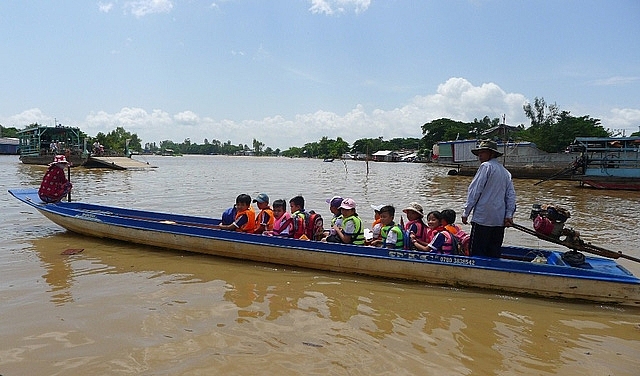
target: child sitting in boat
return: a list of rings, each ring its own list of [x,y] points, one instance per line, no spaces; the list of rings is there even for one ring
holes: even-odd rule
[[[442,216],[440,212],[436,211],[431,211],[426,218],[431,236],[430,242],[426,245],[418,242],[414,234],[411,234],[411,241],[417,250],[428,252],[434,252],[446,254],[453,254],[455,241],[452,239],[453,235],[444,228],[442,221]]]
[[[442,231],[444,227],[443,228],[442,218],[443,220],[442,214],[438,211],[432,211],[427,214],[427,223],[426,240],[425,238],[427,244],[431,242],[438,232]]]
[[[356,202],[351,198],[345,198],[340,206],[343,217],[342,226],[333,225],[333,227],[339,240],[343,243],[347,244],[364,245],[364,231],[362,222],[356,212]]]
[[[330,228],[324,232],[324,237],[321,241],[334,242],[339,242],[335,231],[333,228],[334,224],[339,227],[342,225],[343,216],[340,207],[342,203],[343,198],[339,196],[334,196],[330,199],[325,200],[329,205],[330,212],[333,214],[330,225]]]
[[[470,253],[469,244],[470,246],[470,237],[459,225],[455,224],[456,216],[456,212],[451,209],[445,209],[441,211],[442,219],[442,224],[445,230],[454,236],[458,244],[457,248],[457,253],[468,256]]]
[[[274,218],[273,229],[270,231],[266,231],[262,234],[270,236],[278,236],[289,237],[291,233],[292,226],[290,213],[286,209],[286,201],[281,199],[273,201],[273,210]]]
[[[291,230],[290,236],[296,239],[308,239],[305,233],[306,229],[306,222],[308,214],[304,208],[305,204],[305,199],[299,195],[292,198],[289,202],[291,214],[292,232]]]
[[[38,192],[38,194],[41,200],[46,203],[53,203],[61,201],[70,191],[73,185],[67,180],[64,169],[69,167],[67,159],[64,155],[56,155],[53,162],[49,164],[48,169],[44,176]]]
[[[371,242],[382,239],[381,234],[381,230],[384,225],[382,224],[381,219],[381,209],[386,205],[371,205],[371,207],[374,211],[374,219],[371,230],[370,234],[370,238],[367,239],[367,243],[373,244]],[[395,208],[393,208],[393,212],[392,216],[396,215],[395,214]],[[367,237],[367,233],[365,233],[365,237]]]
[[[404,226],[405,232],[413,234],[417,242],[423,245],[428,245],[427,236],[427,227],[423,221],[424,212],[422,206],[416,202],[412,202],[402,211],[406,214],[408,221]]]
[[[274,222],[274,215],[273,211],[269,206],[269,196],[265,193],[260,193],[253,201],[257,206],[260,211],[256,219],[256,228],[253,233],[261,234],[266,231],[272,231]]]
[[[379,239],[374,239],[371,243],[371,245],[392,249],[403,249],[404,245],[404,231],[399,225],[394,222],[395,208],[390,205],[380,207],[379,211],[380,223],[382,226],[380,230],[381,238]]]
[[[236,213],[235,220],[230,224],[221,224],[215,227],[219,229],[237,231],[252,233],[254,232],[256,224],[255,213],[251,205],[252,198],[246,194],[237,195],[235,207],[237,212]]]

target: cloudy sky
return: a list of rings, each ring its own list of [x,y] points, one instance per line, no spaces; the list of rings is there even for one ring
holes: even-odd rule
[[[273,148],[285,148],[319,140],[324,136],[352,141],[367,137],[421,137],[421,124],[443,117],[461,121],[506,115],[507,123],[529,125],[521,106],[539,96],[576,116],[588,115],[601,120],[604,127],[629,134],[640,129],[640,2],[636,0],[589,1],[525,0],[125,0],[79,1],[0,1],[0,125],[21,128],[31,123],[76,125],[91,136],[122,126],[148,143],[167,140],[203,143],[205,139],[251,145],[254,138]]]

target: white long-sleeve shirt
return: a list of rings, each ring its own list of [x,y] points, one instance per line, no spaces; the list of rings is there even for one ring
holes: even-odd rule
[[[504,226],[504,222],[505,218],[512,218],[516,210],[516,196],[510,172],[500,164],[496,158],[493,158],[488,161],[482,163],[479,168],[468,188],[467,200],[463,208],[463,213],[462,217],[468,217],[473,212],[472,222],[487,226]]]

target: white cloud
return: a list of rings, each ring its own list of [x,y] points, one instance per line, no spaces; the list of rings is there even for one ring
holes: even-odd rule
[[[311,6],[308,10],[315,14],[323,14],[330,15],[342,13],[352,10],[357,14],[359,14],[367,10],[371,3],[371,0],[310,0]]]
[[[619,86],[636,83],[636,82],[640,81],[640,77],[631,77],[616,76],[603,79],[597,80],[592,83],[596,86]]]
[[[251,119],[238,121],[226,119],[218,120],[187,110],[173,114],[157,109],[150,111],[133,107],[124,107],[120,111],[111,114],[104,111],[92,112],[81,122],[69,125],[78,126],[91,137],[101,132],[106,134],[118,127],[124,127],[127,131],[137,134],[145,143],[169,140],[182,143],[187,138],[200,145],[205,139],[251,145],[254,138],[270,147],[284,149],[317,141],[326,136],[333,140],[339,137],[350,143],[362,138],[375,138],[381,136],[387,140],[398,137],[422,137],[421,126],[425,123],[441,118],[467,122],[487,116],[500,119],[504,113],[509,125],[530,124],[521,107],[527,100],[524,95],[517,93],[507,93],[494,83],[486,83],[476,86],[462,78],[451,78],[439,86],[434,94],[416,96],[403,105],[393,109],[367,109],[362,105],[358,105],[343,115],[328,111],[320,111],[297,115],[291,118],[276,115],[256,120]],[[602,122],[606,129],[624,129],[627,135],[637,131],[640,123],[640,109],[612,109]],[[41,110],[34,108],[0,121],[4,125],[20,128],[35,122],[51,126],[55,118],[43,114]]]
[[[623,109],[615,108],[611,110],[609,115],[602,119],[602,125],[607,129],[620,131],[624,130],[625,136],[630,136],[632,133],[640,131],[640,109]]]
[[[167,113],[161,110],[154,110],[150,113],[143,109],[126,107],[114,114],[109,114],[103,111],[95,113],[90,113],[85,120],[85,124],[81,127],[88,135],[95,136],[98,132],[107,133],[118,127],[122,127],[132,133],[136,133],[142,138],[141,134],[145,135],[147,139],[156,138],[152,136],[164,129],[174,128],[174,122],[172,117]]]
[[[173,2],[170,0],[137,0],[135,1],[129,1],[125,3],[124,8],[132,14],[137,18],[140,18],[149,14],[160,13],[169,13],[173,8]]]
[[[112,2],[106,3],[100,2],[98,3],[99,11],[105,13],[106,13],[110,12],[113,7],[114,4]]]
[[[9,117],[7,120],[1,123],[5,126],[14,127],[18,129],[23,129],[25,126],[36,123],[43,125],[53,126],[55,122],[55,118],[43,114],[41,110],[37,108],[34,108],[23,111],[23,112]]]
[[[191,111],[184,111],[174,115],[174,118],[178,123],[188,125],[197,125],[200,120],[199,116],[193,112]]]

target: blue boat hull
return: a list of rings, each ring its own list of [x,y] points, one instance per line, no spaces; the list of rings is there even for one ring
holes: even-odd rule
[[[53,222],[70,231],[86,235],[166,248],[233,258],[331,271],[424,282],[432,284],[479,288],[546,297],[562,298],[640,306],[640,280],[614,260],[588,256],[582,267],[572,267],[565,264],[557,251],[508,246],[503,247],[503,259],[470,257],[319,242],[241,233],[211,228],[219,223],[219,219],[129,209],[76,202],[62,202],[55,204],[44,204],[39,200],[36,189],[14,189],[9,191],[14,197],[36,209]],[[532,262],[537,255],[547,263]]]

